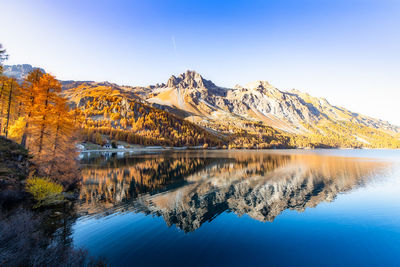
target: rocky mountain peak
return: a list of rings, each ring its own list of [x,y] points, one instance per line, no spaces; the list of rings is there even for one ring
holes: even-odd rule
[[[264,88],[272,87],[272,85],[267,81],[263,81],[259,80],[257,81],[251,82],[245,85],[245,88],[251,89]]]
[[[206,88],[215,87],[215,86],[212,82],[205,79],[198,73],[196,71],[188,70],[186,72],[181,74],[177,77],[173,75],[170,77],[167,83],[167,87],[175,88],[179,87],[180,88],[193,88],[197,89],[202,88]]]
[[[262,81],[258,80],[258,81],[251,82],[245,85],[244,88],[251,90],[258,91],[264,94],[272,95],[276,97],[279,97],[283,95],[283,93],[279,90],[266,81]]]
[[[9,77],[16,78],[17,80],[21,80],[25,78],[28,74],[28,73],[37,68],[41,70],[43,72],[45,72],[44,69],[36,67],[31,66],[33,65],[27,64],[20,64],[16,65],[5,65],[3,69],[3,74]]]

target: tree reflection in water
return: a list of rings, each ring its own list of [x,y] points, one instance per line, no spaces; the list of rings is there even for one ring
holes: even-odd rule
[[[225,211],[233,212],[239,216],[246,214],[259,221],[273,221],[283,210],[290,209],[302,211],[309,207],[314,207],[324,201],[332,201],[339,193],[348,191],[367,182],[372,176],[386,167],[387,163],[374,161],[363,158],[354,158],[308,154],[284,154],[259,151],[219,151],[211,152],[194,152],[164,153],[159,154],[130,156],[112,155],[96,157],[83,157],[82,162],[83,183],[80,195],[81,202],[78,213],[99,216],[116,212],[141,212],[163,217],[168,226],[175,225],[187,233],[199,228],[204,222],[209,221]]]

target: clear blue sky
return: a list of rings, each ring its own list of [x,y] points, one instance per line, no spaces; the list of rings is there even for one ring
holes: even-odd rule
[[[46,1],[1,0],[0,5],[1,10],[0,27],[0,41],[11,55],[7,64],[29,63],[44,68],[61,79],[108,81],[131,85],[146,85],[166,81],[171,74],[178,74],[192,68],[218,85],[230,87],[238,83],[242,85],[254,80],[266,80],[283,90],[294,88],[327,98],[331,103],[349,108],[353,111],[388,120],[400,126],[400,0],[286,0],[266,1],[236,0],[224,1],[212,0],[194,1],[185,0],[179,1],[155,0],[121,1],[50,0]]]

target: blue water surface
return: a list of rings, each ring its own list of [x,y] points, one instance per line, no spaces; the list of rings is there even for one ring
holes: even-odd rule
[[[82,197],[80,216],[73,225],[73,241],[75,246],[87,248],[90,255],[104,257],[110,266],[400,266],[400,180],[398,160],[399,151],[374,151],[373,155],[358,155],[358,151],[336,151],[325,153],[317,151],[310,157],[292,152],[289,158],[265,158],[251,154],[227,155],[201,154],[199,170],[182,174],[169,166],[177,166],[175,159],[189,165],[191,159],[199,159],[198,155],[193,154],[181,156],[171,155],[159,155],[159,162],[172,157],[167,169],[180,178],[176,186],[170,185],[153,190],[145,190],[137,195],[106,202],[102,196],[90,203]],[[108,165],[104,170],[105,159],[86,165],[93,169],[102,169],[106,174],[103,180],[121,179],[114,175],[116,169],[125,178],[144,174],[159,163],[152,157],[143,157],[140,161]],[[88,173],[83,186],[98,185],[99,174]],[[258,202],[244,212],[236,206],[243,201],[247,203]],[[214,158],[229,158],[223,161],[201,163],[207,157]],[[141,182],[130,180],[130,191]],[[268,170],[262,166],[269,166],[271,162],[282,162]],[[159,167],[154,177],[164,177]],[[186,208],[178,208],[194,201],[199,202]],[[266,220],[251,215],[255,213],[265,215]],[[257,198],[273,203],[264,206]],[[270,219],[269,214],[277,210],[279,214]],[[198,213],[200,219],[207,218],[200,223],[196,223]],[[354,180],[349,188],[346,179]],[[132,166],[141,172],[132,173]],[[95,189],[96,194],[102,195],[100,189]],[[254,173],[250,171],[254,169],[264,170]],[[282,188],[283,198],[277,193]],[[220,170],[226,167],[228,174]],[[145,168],[141,169],[140,164],[145,164]],[[117,189],[109,191],[117,194]]]

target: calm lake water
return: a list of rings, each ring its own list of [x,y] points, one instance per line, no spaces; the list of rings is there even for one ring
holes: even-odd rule
[[[400,266],[400,150],[286,150],[282,151],[187,151],[146,154],[82,154],[83,184],[77,206],[78,216],[72,227],[72,239],[75,246],[87,248],[92,256],[104,256],[111,266],[297,266]]]

